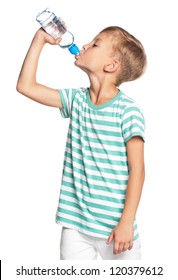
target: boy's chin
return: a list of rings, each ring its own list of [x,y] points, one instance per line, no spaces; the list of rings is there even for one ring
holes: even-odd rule
[[[77,59],[74,63],[74,65],[82,70],[82,71],[87,72],[87,71],[84,66],[83,68],[77,61]]]
[[[74,65],[81,69],[83,68],[79,65],[79,64],[77,60],[75,60]]]
[[[75,66],[79,67],[77,60],[75,60],[74,63]]]

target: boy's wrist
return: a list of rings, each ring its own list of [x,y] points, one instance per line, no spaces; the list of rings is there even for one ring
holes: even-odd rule
[[[40,28],[35,34],[34,39],[33,37],[33,41],[42,44],[40,45],[45,45],[46,42],[45,37],[44,31]]]
[[[134,217],[122,216],[120,220],[119,224],[123,224],[124,225],[133,227],[135,218]]]

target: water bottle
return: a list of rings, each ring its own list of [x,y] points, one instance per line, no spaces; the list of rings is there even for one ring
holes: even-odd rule
[[[66,29],[63,25],[59,18],[48,8],[47,8],[44,10],[36,16],[36,19],[40,24],[45,31],[55,39],[59,38],[60,36],[62,39],[62,40],[59,45],[62,48],[67,48],[70,52],[71,54],[75,55],[79,53],[80,52],[78,47],[74,44],[74,38],[73,34]]]

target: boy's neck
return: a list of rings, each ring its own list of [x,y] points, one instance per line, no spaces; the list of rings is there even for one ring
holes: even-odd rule
[[[90,87],[90,96],[91,102],[95,105],[99,106],[104,104],[112,99],[117,95],[119,91],[117,87],[115,85],[103,86],[105,85],[99,86],[95,86],[91,84]]]

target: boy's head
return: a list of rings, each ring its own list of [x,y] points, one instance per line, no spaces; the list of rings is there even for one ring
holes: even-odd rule
[[[90,43],[83,46],[83,50],[81,50],[80,54],[76,56],[76,60],[75,65],[82,69],[91,76],[92,75],[97,75],[102,79],[108,73],[107,77],[112,77],[113,81],[116,86],[119,86],[121,83],[134,80],[140,77],[143,73],[145,69],[146,65],[146,57],[144,49],[142,45],[139,40],[138,40],[122,28],[115,26],[111,26],[102,30]]]
[[[122,28],[117,26],[111,26],[104,29],[99,33],[102,34],[106,34],[110,39],[112,43],[113,49],[113,56],[117,55],[120,62],[120,70],[117,77],[116,76],[116,81],[117,85],[121,84],[121,83],[134,80],[138,78],[144,73],[146,66],[147,63],[146,56],[144,49],[140,41],[133,36],[128,32]]]

